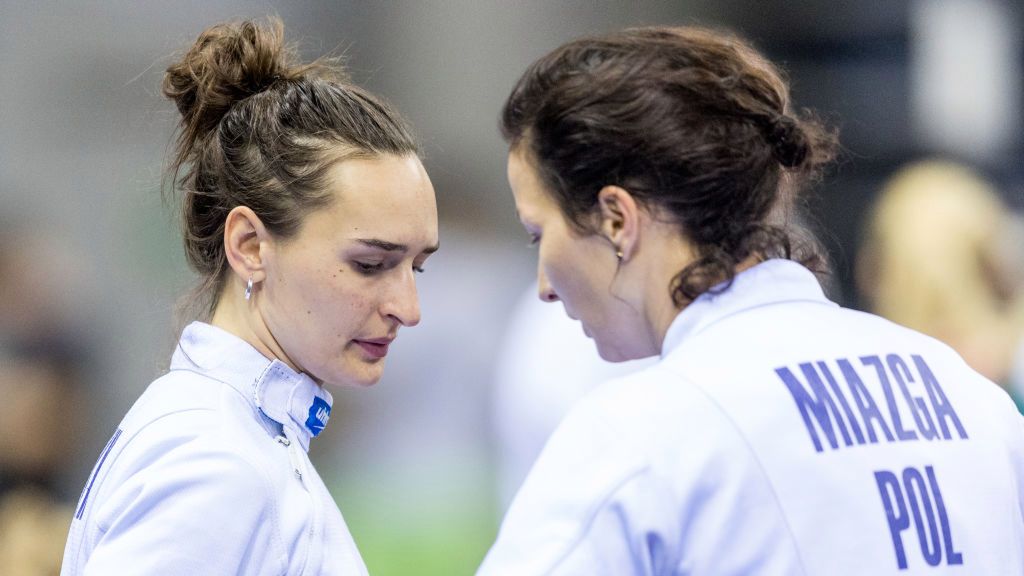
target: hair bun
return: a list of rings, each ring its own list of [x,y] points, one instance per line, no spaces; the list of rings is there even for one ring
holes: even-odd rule
[[[175,103],[182,116],[184,131],[195,137],[212,131],[234,103],[267,89],[280,79],[291,79],[302,75],[308,67],[292,65],[293,56],[284,43],[282,21],[272,17],[266,25],[250,21],[219,24],[205,30],[181,59],[167,68],[162,87],[164,95]]]
[[[805,135],[796,120],[786,115],[780,115],[770,121],[765,135],[766,139],[773,149],[774,156],[784,167],[792,168],[801,166],[809,155],[809,144]]]

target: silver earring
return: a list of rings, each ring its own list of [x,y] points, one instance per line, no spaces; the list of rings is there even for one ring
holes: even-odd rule
[[[250,300],[252,295],[253,285],[253,278],[251,274],[247,282],[244,293],[244,297],[246,301]]]
[[[623,253],[621,249],[618,249],[616,252],[616,256],[619,261],[621,262],[623,258]]]

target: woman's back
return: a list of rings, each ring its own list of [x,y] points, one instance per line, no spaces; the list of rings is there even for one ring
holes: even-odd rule
[[[546,449],[511,510],[483,574],[500,573],[535,546],[542,551],[526,573],[577,574],[826,574],[939,573],[1016,574],[1024,567],[1019,545],[1024,538],[1024,424],[1006,394],[968,368],[954,352],[939,342],[870,315],[843,309],[826,300],[812,275],[794,262],[770,261],[740,274],[731,288],[717,297],[703,296],[682,312],[666,335],[663,360],[655,368],[606,384],[569,416]]]

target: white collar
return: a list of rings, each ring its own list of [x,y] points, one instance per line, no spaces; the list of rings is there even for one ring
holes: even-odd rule
[[[190,370],[229,385],[240,392],[264,415],[283,427],[288,436],[298,440],[304,449],[308,451],[310,440],[321,432],[328,422],[333,400],[331,394],[306,375],[295,371],[281,361],[268,359],[245,341],[217,327],[201,322],[192,322],[184,330],[171,361],[171,370]]]
[[[716,294],[713,290],[721,288],[721,284],[701,295],[678,314],[671,324],[663,341],[661,357],[665,357],[689,338],[720,319],[751,308],[785,302],[808,301],[837,306],[826,298],[814,274],[803,266],[790,260],[772,259],[758,264],[736,275],[731,284],[723,291]]]

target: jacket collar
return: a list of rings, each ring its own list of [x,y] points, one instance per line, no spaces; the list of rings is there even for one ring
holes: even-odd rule
[[[295,371],[281,361],[268,359],[245,341],[217,327],[201,322],[194,322],[185,327],[171,362],[170,370],[189,370],[229,385],[238,391],[266,417],[279,424],[308,451],[310,440],[321,432],[328,422],[333,400],[331,394],[306,375]]]
[[[838,306],[826,298],[814,274],[803,266],[790,260],[772,259],[758,264],[736,275],[731,285],[720,293],[713,293],[720,285],[704,293],[680,312],[670,325],[663,342],[661,354],[662,359],[689,338],[717,321],[742,311],[762,306],[786,302],[806,301]]]

